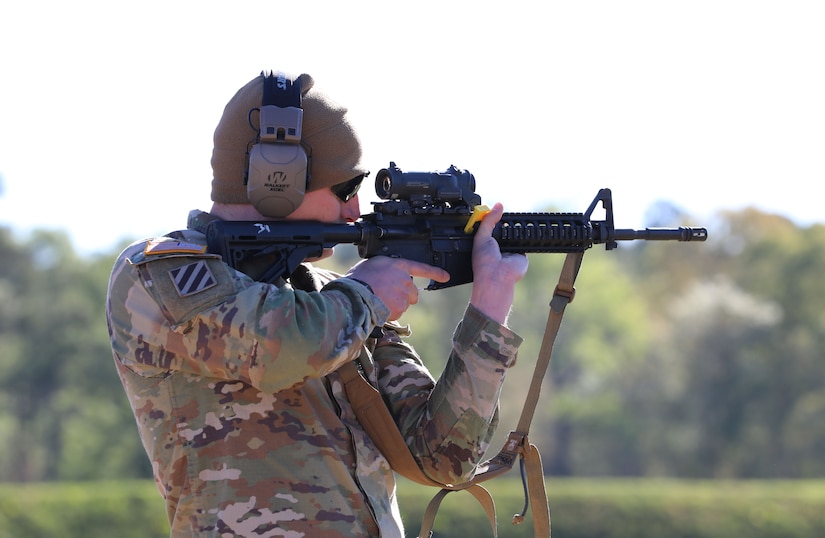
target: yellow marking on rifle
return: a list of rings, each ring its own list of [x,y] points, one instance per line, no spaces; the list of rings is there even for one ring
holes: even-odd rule
[[[472,233],[474,226],[476,222],[480,222],[491,210],[488,206],[484,205],[478,205],[473,208],[473,212],[464,228],[465,233]]]

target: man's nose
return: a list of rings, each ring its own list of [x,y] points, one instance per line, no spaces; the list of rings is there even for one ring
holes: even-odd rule
[[[358,193],[348,201],[343,205],[342,211],[342,215],[344,219],[348,222],[353,222],[357,220],[361,215],[360,210],[360,205]]]

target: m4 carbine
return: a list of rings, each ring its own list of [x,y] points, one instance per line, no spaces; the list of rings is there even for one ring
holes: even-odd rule
[[[473,276],[471,259],[475,221],[480,216],[481,198],[475,191],[475,179],[469,172],[452,166],[444,172],[403,172],[392,161],[389,167],[378,171],[375,182],[376,193],[383,202],[373,202],[374,210],[353,223],[324,223],[313,221],[213,221],[206,226],[208,251],[222,256],[225,262],[258,281],[271,282],[288,277],[302,261],[321,256],[324,249],[340,244],[355,244],[360,257],[389,256],[417,261],[444,268],[452,277],[445,283],[431,281],[427,289],[439,289],[472,282]],[[492,233],[503,253],[566,253],[583,251],[597,244],[604,244],[607,251],[616,248],[618,241],[645,240],[706,241],[707,229],[694,227],[630,229],[614,228],[611,190],[601,189],[585,213],[524,212],[504,214]],[[604,220],[592,220],[592,214],[600,203],[604,209]]]

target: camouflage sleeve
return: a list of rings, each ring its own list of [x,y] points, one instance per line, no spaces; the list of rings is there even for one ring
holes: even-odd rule
[[[443,372],[436,382],[411,346],[392,333],[378,342],[373,356],[378,368],[379,385],[412,452],[426,474],[439,482],[457,484],[470,479],[477,465],[482,461],[498,423],[498,400],[507,369],[515,363],[517,350],[522,341],[521,337],[492,320],[470,305],[453,335],[453,347]]]
[[[346,279],[330,282],[319,292],[308,292],[256,282],[230,268],[214,257],[178,256],[147,261],[138,256],[139,263],[119,260],[110,279],[109,322],[113,347],[123,365],[144,376],[163,375],[164,371],[175,370],[222,379],[241,380],[271,394],[311,378],[324,376],[345,362],[354,359],[374,326],[383,324],[388,314],[386,306],[359,283]],[[176,276],[193,267],[209,275],[214,283],[204,288],[181,289],[174,283]]]

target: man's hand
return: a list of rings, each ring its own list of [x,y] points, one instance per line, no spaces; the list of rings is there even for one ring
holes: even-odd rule
[[[352,268],[345,276],[364,282],[372,288],[374,294],[381,299],[390,310],[389,320],[397,320],[413,304],[417,304],[419,291],[412,277],[421,277],[441,282],[449,281],[449,273],[438,267],[405,259],[377,256],[360,262]]]
[[[470,301],[476,308],[501,324],[505,324],[512,305],[515,285],[527,273],[528,263],[526,255],[522,254],[501,253],[498,243],[492,236],[492,231],[501,218],[503,211],[503,204],[497,203],[481,222],[474,238],[472,261],[474,277]]]

